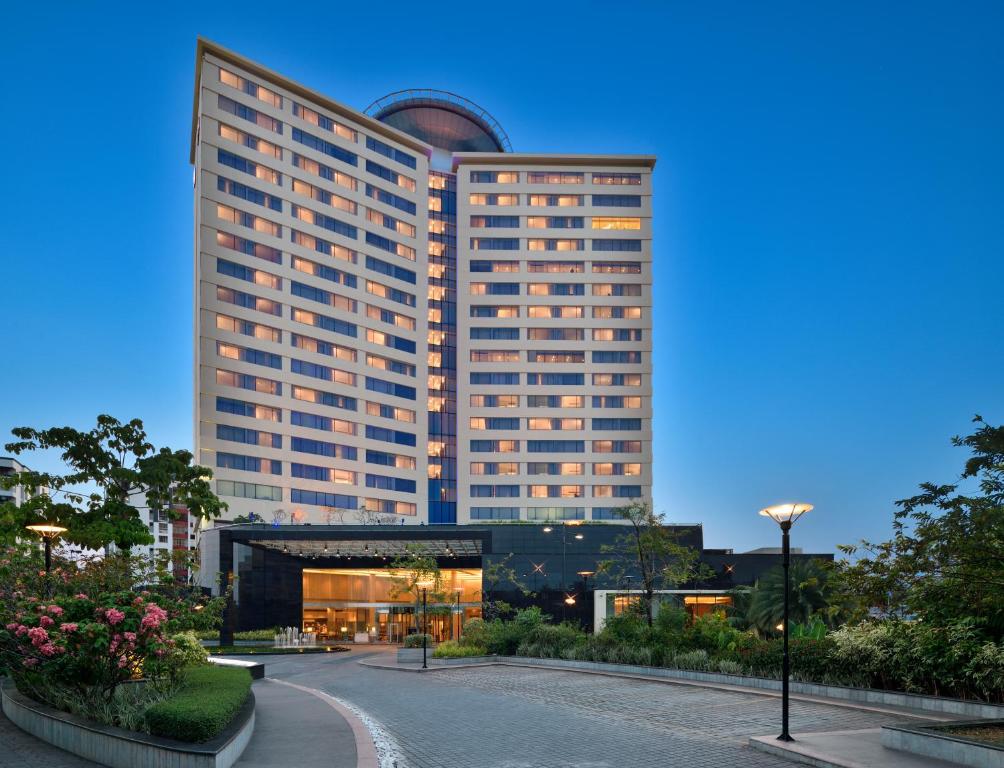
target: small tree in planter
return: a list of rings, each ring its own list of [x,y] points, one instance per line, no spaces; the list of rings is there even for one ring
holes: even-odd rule
[[[392,566],[395,570],[390,591],[392,598],[407,594],[412,596],[415,602],[416,629],[418,626],[418,618],[420,614],[423,589],[425,589],[427,601],[440,602],[446,599],[443,587],[441,570],[435,557],[422,554],[417,550],[409,548],[408,554],[393,561]],[[422,630],[427,633],[428,628],[423,617]]]

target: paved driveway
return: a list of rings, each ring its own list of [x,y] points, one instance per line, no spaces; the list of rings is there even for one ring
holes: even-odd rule
[[[639,766],[686,766],[690,768],[742,766],[790,767],[791,763],[747,748],[747,736],[777,733],[780,716],[780,699],[758,695],[560,671],[498,666],[445,670],[421,674],[370,668],[353,663],[367,652],[353,651],[352,655],[282,657],[267,661],[266,674],[324,690],[375,719],[396,745],[402,768],[628,768]],[[792,732],[870,728],[904,718],[827,705],[792,702]]]

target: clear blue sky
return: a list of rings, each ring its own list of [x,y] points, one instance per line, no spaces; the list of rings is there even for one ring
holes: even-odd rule
[[[0,433],[17,424],[89,426],[97,412],[144,419],[156,443],[191,447],[192,173],[188,160],[195,38],[199,33],[358,109],[389,91],[421,85],[457,91],[493,111],[520,151],[657,153],[655,211],[656,503],[673,521],[703,521],[709,546],[775,546],[778,529],[754,513],[774,500],[812,500],[818,509],[796,527],[796,544],[819,550],[888,532],[892,503],[926,480],[951,481],[964,457],[947,442],[977,412],[998,423],[1004,420],[1004,46],[1004,3],[577,3],[429,4],[359,3],[243,3],[150,4],[20,3],[6,11],[0,49],[4,72],[3,305],[6,372],[0,390]]]

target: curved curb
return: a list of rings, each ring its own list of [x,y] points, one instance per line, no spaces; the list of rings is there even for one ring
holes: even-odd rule
[[[267,677],[267,681],[287,686],[315,696],[330,706],[343,717],[351,728],[355,742],[357,757],[356,768],[381,768],[376,747],[369,729],[357,715],[332,696],[322,691],[275,678]]]

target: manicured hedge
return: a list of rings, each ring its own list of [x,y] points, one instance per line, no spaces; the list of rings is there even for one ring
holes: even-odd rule
[[[201,742],[211,739],[226,728],[245,702],[250,691],[251,679],[248,670],[210,665],[203,667],[195,667],[186,672],[184,684],[175,695],[149,708],[144,716],[152,734],[188,742]]]

